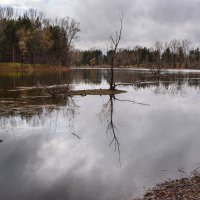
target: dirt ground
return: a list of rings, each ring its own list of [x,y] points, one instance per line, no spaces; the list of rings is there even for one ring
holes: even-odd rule
[[[159,184],[154,187],[148,191],[146,193],[143,198],[135,199],[136,200],[200,200],[200,174],[198,173],[199,174],[194,174],[190,177],[188,178],[184,178],[176,180],[171,180],[161,184]]]

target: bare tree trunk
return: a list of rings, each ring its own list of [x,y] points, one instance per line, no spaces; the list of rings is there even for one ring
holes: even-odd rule
[[[111,73],[110,76],[110,90],[114,90],[115,89],[114,78],[114,55],[111,61],[110,72]]]
[[[117,30],[116,32],[115,39],[111,34],[110,38],[111,42],[111,56],[110,71],[110,90],[114,90],[115,88],[114,73],[114,68],[116,55],[118,48],[119,43],[122,37],[122,33],[123,17],[123,13],[120,17],[120,28],[119,33]]]
[[[176,67],[176,55],[173,55],[173,65],[175,69]]]
[[[15,60],[15,52],[14,43],[12,46],[12,61],[14,64]]]

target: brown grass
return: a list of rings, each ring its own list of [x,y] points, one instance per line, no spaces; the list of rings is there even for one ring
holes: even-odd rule
[[[67,71],[71,68],[68,67],[52,65],[42,64],[24,64],[23,67],[21,63],[14,63],[8,62],[10,63],[0,63],[0,70],[3,71],[30,71],[41,70],[45,70],[43,71],[48,70],[56,71],[58,70]]]

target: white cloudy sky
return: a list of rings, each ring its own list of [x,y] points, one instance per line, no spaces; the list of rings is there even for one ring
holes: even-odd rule
[[[121,43],[121,47],[126,47],[133,48],[136,44],[145,45],[152,45],[157,41],[167,41],[173,39],[187,39],[196,44],[200,44],[200,0],[0,0],[0,5],[3,6],[9,5],[18,8],[34,8],[39,9],[45,13],[49,17],[60,17],[67,16],[75,18],[76,20],[80,22],[81,31],[79,40],[76,44],[77,47],[82,49],[93,48],[99,48],[103,49],[107,46],[109,35],[117,29],[119,25],[119,17],[120,13],[124,12],[123,33],[123,39]]]

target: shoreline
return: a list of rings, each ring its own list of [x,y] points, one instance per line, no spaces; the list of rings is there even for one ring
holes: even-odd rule
[[[173,180],[169,180],[165,182],[155,185],[153,188],[146,191],[142,198],[137,198],[133,200],[178,200],[178,199],[182,200],[186,199],[189,200],[200,199],[200,173],[196,171],[191,175],[191,176],[183,178]]]
[[[24,64],[23,66],[19,63],[0,63],[0,70],[3,71],[44,71],[48,70],[55,71],[68,71],[72,68],[69,67],[63,66],[56,66],[44,64]]]
[[[44,71],[48,70],[53,71],[68,71],[74,69],[110,69],[110,67],[109,65],[91,66],[60,66],[44,64],[24,64],[23,67],[21,63],[0,63],[0,70],[3,71]],[[165,67],[160,69],[162,71],[192,71],[190,70],[196,71],[200,70],[200,68],[177,68],[169,67]],[[113,68],[115,69],[122,70],[126,69],[133,70],[152,70],[153,68],[148,68],[143,66],[137,67],[139,66],[129,66],[123,67],[125,66],[120,66],[118,67]],[[157,70],[156,69],[156,68],[153,69]]]

